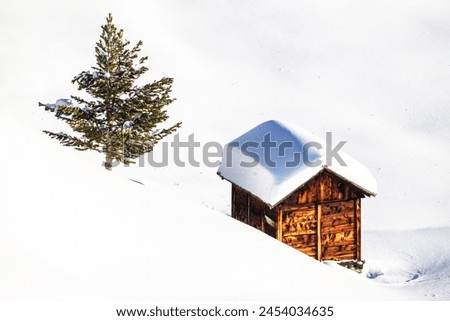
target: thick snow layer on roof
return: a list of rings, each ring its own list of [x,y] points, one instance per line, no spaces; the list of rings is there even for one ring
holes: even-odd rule
[[[342,158],[343,162],[339,163],[337,157],[327,160],[326,152],[336,146],[326,147],[326,142],[306,131],[295,126],[283,124],[278,121],[270,120],[259,125],[229,143],[225,147],[221,166],[219,167],[218,174],[224,178],[248,191],[270,205],[274,206],[296,189],[305,183],[325,168],[360,188],[369,195],[375,195],[377,191],[376,181],[366,167],[340,150],[336,153]]]

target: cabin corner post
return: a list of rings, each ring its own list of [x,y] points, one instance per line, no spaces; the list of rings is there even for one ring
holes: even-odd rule
[[[236,218],[236,210],[235,206],[236,202],[235,197],[236,199],[235,187],[233,183],[231,186],[231,216],[234,218]]]
[[[356,231],[355,235],[356,241],[356,260],[360,261],[362,259],[361,250],[361,199],[355,199],[354,201],[355,221],[355,227]]]
[[[320,204],[316,204],[317,222],[317,259],[318,261],[322,261],[322,248],[321,229],[321,225],[322,209],[322,205]]]
[[[283,216],[283,211],[281,205],[278,210],[277,225],[277,240],[281,241],[282,243],[282,234]]]

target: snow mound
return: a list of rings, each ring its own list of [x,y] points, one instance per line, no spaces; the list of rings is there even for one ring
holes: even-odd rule
[[[450,227],[424,229],[405,231],[397,231],[393,233],[379,232],[366,232],[363,250],[367,259],[363,273],[375,282],[388,286],[400,288],[402,293],[405,298],[425,300],[450,300],[450,256],[448,252],[450,245]]]

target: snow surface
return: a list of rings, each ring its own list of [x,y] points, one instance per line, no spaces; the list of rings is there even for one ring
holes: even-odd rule
[[[156,183],[137,184],[103,170],[73,150],[63,149],[47,138],[11,119],[2,118],[0,125],[0,142],[14,157],[2,158],[0,163],[2,218],[0,229],[0,252],[4,263],[0,267],[0,299],[7,299],[146,299],[161,300],[252,299],[339,298],[356,299],[355,293],[365,288],[365,298],[382,298],[390,293],[347,271],[325,266],[255,230],[189,199],[183,192],[168,188]],[[290,288],[276,291],[280,284],[291,284]],[[11,170],[20,168],[20,175],[11,175]],[[269,273],[281,270],[285,273]]]
[[[0,52],[0,139],[3,154],[0,160],[0,299],[26,300],[71,298],[122,299],[266,299],[337,298],[365,299],[374,297],[428,300],[449,300],[450,177],[449,110],[450,66],[450,6],[448,1],[310,1],[216,1],[136,0],[131,7],[127,1],[48,0],[44,2],[3,1],[0,13],[0,40],[5,49]],[[217,168],[170,165],[166,167],[119,167],[109,173],[101,168],[101,158],[96,154],[68,149],[42,134],[41,130],[65,131],[61,124],[37,106],[37,101],[49,101],[77,93],[70,79],[95,63],[93,48],[108,11],[113,13],[118,26],[125,29],[125,37],[133,42],[143,39],[143,54],[150,56],[147,82],[166,76],[174,77],[174,103],[169,107],[170,120],[184,122],[179,132],[182,139],[193,133],[202,144],[211,141],[224,143],[270,118],[302,125],[321,138],[331,130],[336,141],[347,140],[344,150],[355,157],[373,173],[378,183],[377,197],[364,202],[362,220],[363,256],[367,261],[363,275],[318,263],[251,228],[229,218],[230,186],[215,175]],[[162,155],[163,145],[156,145],[156,159]]]
[[[336,147],[330,142],[326,142],[322,140],[303,129],[291,124],[287,125],[278,121],[270,120],[257,126],[227,144],[224,148],[223,159],[218,171],[219,175],[229,181],[238,185],[268,204],[275,206],[295,190],[303,185],[325,168],[360,188],[370,195],[376,195],[377,187],[375,179],[365,166],[338,149],[336,154],[341,159],[331,159],[327,158],[327,152]],[[310,148],[306,147],[311,143],[320,144]],[[318,165],[308,164],[317,162]]]

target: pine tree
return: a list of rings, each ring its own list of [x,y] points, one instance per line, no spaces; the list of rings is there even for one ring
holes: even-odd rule
[[[73,78],[72,83],[78,84],[78,90],[85,90],[93,99],[87,100],[77,96],[70,97],[82,107],[72,106],[72,100],[67,99],[59,100],[54,104],[38,104],[54,114],[57,118],[67,123],[73,131],[73,135],[43,131],[50,136],[58,140],[65,146],[71,146],[79,150],[95,150],[105,154],[104,168],[111,170],[113,161],[119,161],[125,164],[133,163],[133,159],[152,151],[155,144],[160,140],[180,127],[182,123],[177,123],[169,128],[157,129],[158,124],[165,122],[168,118],[165,107],[174,101],[170,96],[173,79],[166,77],[152,83],[141,86],[135,85],[135,81],[149,69],[143,65],[149,57],[139,57],[142,41],[138,42],[133,48],[129,48],[130,42],[123,39],[123,30],[118,30],[113,23],[113,19],[110,13],[107,18],[107,23],[103,25],[100,39],[96,44],[96,66],[90,71],[84,71]]]

